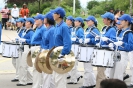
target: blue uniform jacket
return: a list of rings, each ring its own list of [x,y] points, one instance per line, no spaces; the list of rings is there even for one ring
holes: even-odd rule
[[[43,37],[43,41],[44,45],[43,49],[51,49],[54,45],[54,31],[55,27],[53,26],[51,26],[48,28],[47,29],[45,32],[44,36]]]
[[[116,41],[116,31],[115,27],[110,27],[107,31],[105,27],[103,30],[103,32],[102,36],[105,37],[106,37],[112,40],[112,41]],[[108,44],[112,42],[108,40],[109,41],[101,41],[101,46],[104,45],[110,45]]]
[[[118,50],[123,51],[124,51],[128,52],[133,50],[133,33],[131,32],[130,32],[126,34],[125,35],[121,41],[123,41],[123,44],[121,48],[119,45]],[[130,29],[128,28],[129,29],[122,30],[118,36],[120,38],[122,38],[124,32]]]
[[[25,29],[25,27],[23,27],[17,31],[19,37],[21,37],[23,32]]]
[[[62,55],[69,54],[71,50],[71,39],[70,34],[71,36],[70,31],[68,27],[64,21],[61,21],[60,23],[56,25],[54,35],[54,42],[55,46],[63,46],[62,52],[61,53]]]
[[[86,35],[86,38],[90,38],[90,42],[86,44],[91,45],[95,45],[96,44],[95,37],[96,35],[94,34],[100,35],[100,34],[99,30],[95,27],[90,27],[88,28],[87,28],[86,32],[91,32],[91,31],[95,33],[96,34],[91,33],[93,34],[89,33]]]
[[[42,39],[44,33],[46,29],[43,24],[42,26],[38,27],[32,37],[31,41],[31,45],[40,45],[42,48],[44,43],[43,44]]]
[[[72,30],[72,32],[76,32],[75,33],[74,37],[72,34],[72,38],[76,37],[76,41],[71,43],[75,44],[79,44],[79,39],[84,39],[84,31],[82,27],[78,27],[78,28],[75,29],[74,27]]]
[[[26,43],[29,44],[31,43],[31,39],[34,33],[34,30],[32,29],[27,30],[29,31],[26,30],[22,32],[22,34],[21,38],[22,38],[26,39]]]

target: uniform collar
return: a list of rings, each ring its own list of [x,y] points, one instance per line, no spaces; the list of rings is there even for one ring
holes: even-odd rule
[[[122,29],[122,31],[125,31],[131,29],[129,27],[125,29]]]
[[[59,26],[64,22],[63,20],[58,24],[56,25]]]
[[[40,29],[43,25],[42,23],[42,25],[37,28]]]
[[[52,25],[48,27],[47,30],[48,30],[54,26]]]

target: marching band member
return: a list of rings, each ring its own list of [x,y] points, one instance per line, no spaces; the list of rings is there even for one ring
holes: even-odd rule
[[[116,30],[112,25],[113,20],[114,22],[114,15],[112,13],[108,12],[107,12],[104,14],[100,16],[104,19],[103,20],[104,25],[105,25],[107,26],[103,27],[102,32],[103,32],[102,35],[101,40],[98,35],[98,38],[96,35],[95,40],[100,40],[100,47],[101,46],[105,45],[109,45],[110,41],[108,40],[111,39],[113,41],[117,40],[116,39]],[[97,67],[97,71],[96,84],[96,88],[100,88],[100,82],[104,79],[106,78],[105,73],[104,73],[106,69],[105,67]],[[107,48],[109,48],[108,46]]]
[[[68,26],[70,30],[71,31],[72,31],[74,24],[74,18],[72,16],[68,16],[67,18],[66,16],[66,23]],[[67,79],[70,79],[71,77],[71,72],[72,71],[68,72]]]
[[[67,25],[63,20],[63,19],[65,16],[65,10],[61,7],[57,7],[54,11],[53,17],[56,23],[57,23],[55,27],[54,36],[54,46],[58,47],[59,46],[63,46],[63,48],[58,58],[58,61],[61,62],[64,60],[64,55],[69,54],[71,50],[71,42],[70,31]],[[55,82],[55,88],[66,88],[66,73],[62,74],[56,73],[58,72],[53,71],[53,74]]]
[[[44,50],[48,50],[52,48],[54,45],[54,31],[55,27],[54,26],[55,22],[53,18],[53,13],[52,12],[48,12],[45,16],[44,21],[45,26],[46,24],[46,30],[44,35],[43,36],[43,41],[44,47],[41,48],[43,48],[42,52]],[[43,82],[42,88],[55,88],[54,80],[53,79],[53,75],[51,74],[49,74],[42,72],[43,77],[43,81],[42,84]]]
[[[73,20],[76,20],[74,22],[75,28],[73,28],[72,33],[72,37],[71,35],[72,38],[71,39],[73,44],[79,44],[83,42],[84,32],[83,28],[81,27],[84,27],[83,19],[81,17],[77,17]],[[66,83],[69,84],[78,84],[76,83],[80,80],[79,79],[83,77],[79,71],[77,70],[78,68],[77,69],[78,65],[78,61],[76,59],[75,62],[75,66],[72,68],[71,73],[72,77],[70,78],[70,82]]]
[[[19,65],[20,65],[19,68],[19,84],[18,82],[17,86],[21,86],[32,85],[32,76],[28,68],[27,61],[26,63],[27,57],[27,55],[30,48],[29,46],[31,41],[32,36],[34,33],[33,29],[32,28],[33,24],[34,26],[34,19],[32,18],[27,18],[26,21],[25,26],[26,30],[24,30],[20,39],[19,40],[22,44],[22,46],[25,42],[26,43],[28,44],[23,46],[24,51],[22,53],[22,57],[21,57]]]
[[[128,55],[129,55],[129,61],[130,61],[130,70],[131,70],[131,75],[132,75],[132,77],[131,77],[131,82],[130,85],[128,85],[128,87],[133,87],[133,66],[132,66],[132,63],[133,63],[133,51],[130,52],[129,53]],[[133,25],[133,18],[132,18],[132,25]],[[133,26],[132,27],[133,27]]]
[[[43,45],[42,41],[43,35],[46,29],[43,24],[43,21],[44,19],[42,14],[40,14],[34,17],[35,19],[35,23],[37,27],[36,31],[35,32],[32,37],[31,42],[31,55],[32,55],[34,51],[38,48],[43,47]],[[33,67],[33,84],[32,88],[40,88],[42,85],[42,74],[38,72],[34,66]]]
[[[84,39],[84,43],[88,45],[95,45],[96,44],[95,37],[96,36],[91,35],[90,31],[91,32],[92,30],[94,34],[95,32],[98,36],[100,34],[98,29],[96,28],[97,26],[97,22],[94,16],[87,16],[89,17],[85,19],[88,26],[88,29],[87,27],[86,32],[88,32],[85,38]],[[95,75],[93,71],[93,68],[90,62],[86,63],[82,63],[84,64],[84,77],[83,86],[79,88],[91,88],[95,87],[96,83],[96,79]]]
[[[119,48],[118,49],[120,52],[121,56],[121,60],[118,62],[116,62],[114,68],[111,69],[110,76],[112,78],[116,78],[122,80],[123,80],[123,74],[127,65],[128,61],[128,57],[126,56],[128,56],[128,52],[132,51],[133,49],[133,35],[132,30],[133,32],[133,26],[132,24],[130,15],[126,14],[123,15],[119,18],[117,19],[121,21],[120,22],[122,29],[118,32],[117,37],[117,42],[114,42],[114,45]],[[132,66],[131,67],[132,69]]]
[[[16,21],[17,23],[17,27],[19,28],[17,32],[17,38],[16,36],[15,40],[17,43],[22,34],[23,30],[25,30],[24,26],[23,26],[25,22],[26,21],[22,18],[20,18]],[[16,60],[16,58],[12,58],[12,63],[16,70],[16,77],[12,80],[11,81],[13,82],[20,81],[18,80],[19,76],[19,62],[21,61],[19,61],[21,57],[21,51],[19,51],[19,56]]]

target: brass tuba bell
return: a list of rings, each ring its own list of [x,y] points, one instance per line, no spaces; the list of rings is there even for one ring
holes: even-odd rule
[[[70,54],[64,56],[64,61],[62,62],[58,62],[58,59],[57,59],[63,48],[63,46],[58,46],[60,47],[55,47],[51,50],[50,51],[46,58],[49,58],[49,63],[51,68],[56,72],[60,74],[63,74],[68,72],[74,67],[75,61],[75,57],[73,52],[71,50]]]

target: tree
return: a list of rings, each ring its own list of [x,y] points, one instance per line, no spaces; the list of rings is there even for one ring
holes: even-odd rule
[[[98,2],[94,0],[95,1],[92,1],[88,2],[87,7],[89,10],[98,5],[99,5],[99,2]]]

